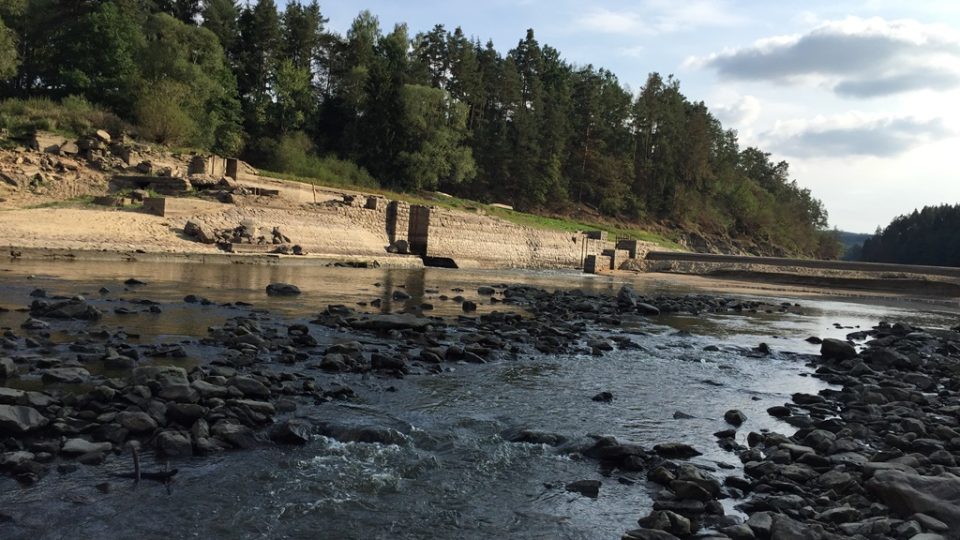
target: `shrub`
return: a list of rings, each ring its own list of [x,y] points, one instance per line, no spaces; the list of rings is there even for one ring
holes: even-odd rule
[[[197,129],[196,123],[182,106],[182,102],[188,89],[185,85],[170,81],[162,81],[156,84],[144,89],[137,100],[135,107],[135,112],[142,136],[154,142],[172,146],[178,146],[190,142]]]
[[[300,132],[296,132],[283,137],[272,150],[272,155],[268,161],[268,166],[275,171],[315,180],[325,184],[346,185],[371,188],[379,187],[377,181],[364,169],[349,161],[341,160],[331,156],[320,157],[313,154],[313,146],[306,134]]]
[[[126,131],[128,126],[112,113],[93,104],[81,97],[69,96],[58,102],[45,98],[11,99],[0,101],[0,127],[8,129],[14,137],[27,135],[37,130],[55,131],[68,136],[80,136],[94,129],[104,129],[113,133]]]

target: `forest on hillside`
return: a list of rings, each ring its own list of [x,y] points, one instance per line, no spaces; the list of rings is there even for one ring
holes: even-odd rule
[[[891,223],[871,237],[864,241],[860,256],[862,261],[960,267],[960,204],[954,205],[926,206],[920,210],[895,218]]]
[[[674,77],[651,73],[641,88],[632,91],[607,69],[570,64],[555,48],[539,43],[531,29],[506,54],[457,28],[439,26],[414,35],[403,23],[385,30],[373,14],[361,11],[344,36],[328,30],[319,3],[288,2],[281,11],[273,0],[258,0],[242,6],[233,0],[0,0],[0,95],[9,105],[0,109],[0,127],[15,125],[13,100],[44,99],[101,106],[129,124],[140,137],[176,147],[190,147],[241,156],[259,166],[308,177],[335,166],[362,183],[373,179],[385,188],[406,191],[439,190],[487,202],[508,203],[521,210],[559,214],[586,207],[611,218],[676,227],[709,235],[742,238],[785,254],[836,256],[837,239],[826,231],[827,215],[820,201],[790,179],[788,164],[755,147],[741,148],[735,131],[724,128],[703,103],[687,100]]]

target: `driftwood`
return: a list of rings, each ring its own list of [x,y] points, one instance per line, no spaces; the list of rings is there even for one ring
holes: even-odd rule
[[[179,469],[151,472],[149,471],[145,472],[141,470],[139,450],[137,445],[131,445],[132,454],[134,465],[134,472],[116,473],[115,477],[134,479],[136,484],[142,479],[151,480],[161,482],[169,482],[177,473]]]

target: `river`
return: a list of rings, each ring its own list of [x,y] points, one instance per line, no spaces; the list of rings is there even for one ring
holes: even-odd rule
[[[34,486],[22,487],[9,477],[0,477],[0,514],[14,518],[0,525],[0,538],[364,538],[618,538],[648,512],[656,489],[640,476],[618,473],[606,477],[595,461],[569,457],[548,446],[506,442],[499,434],[508,428],[524,427],[576,437],[599,433],[648,446],[667,441],[689,442],[704,454],[693,461],[716,470],[719,477],[737,473],[739,460],[716,445],[713,433],[726,427],[722,413],[736,407],[749,417],[737,436],[764,429],[792,432],[791,428],[767,415],[766,408],[788,402],[793,392],[815,393],[826,387],[794,353],[817,353],[818,347],[803,340],[809,336],[839,337],[888,319],[931,328],[957,325],[957,308],[949,303],[767,291],[765,301],[800,304],[787,312],[657,317],[648,324],[611,330],[639,342],[640,350],[617,350],[603,355],[536,355],[482,365],[456,364],[441,374],[396,379],[343,375],[341,381],[356,390],[357,400],[302,406],[296,414],[390,427],[404,434],[400,444],[344,443],[321,437],[302,447],[262,447],[171,462],[180,472],[170,486],[145,482],[137,486],[109,475],[131,467],[129,455],[113,455],[107,464],[60,475],[55,469]],[[381,311],[419,310],[424,301],[435,306],[428,315],[452,318],[462,314],[459,303],[441,300],[440,295],[476,298],[479,285],[522,283],[550,289],[578,289],[613,294],[628,280],[639,293],[713,293],[757,298],[755,291],[725,292],[730,284],[707,280],[679,280],[669,276],[610,277],[558,272],[367,269],[277,266],[13,261],[0,263],[0,327],[18,332],[26,314],[15,310],[30,304],[30,291],[40,286],[50,294],[83,295],[105,305],[107,315],[96,325],[139,335],[139,343],[168,342],[192,344],[237,311],[219,303],[244,301],[291,321],[305,322],[328,305],[381,299]],[[164,307],[158,316],[113,314],[109,301],[147,297]],[[600,495],[595,500],[564,490],[564,484],[581,479],[602,480]],[[296,283],[304,292],[296,298],[266,297],[264,285],[277,281]],[[212,299],[212,306],[186,305],[181,300],[188,292]],[[762,359],[743,354],[763,341],[774,353]],[[206,361],[199,350],[188,346],[189,356],[176,361],[187,365]],[[612,403],[597,403],[590,398],[603,390],[614,394]],[[126,287],[122,282],[132,276],[148,283],[141,287]],[[480,312],[510,309],[481,301]],[[410,300],[393,301],[396,290],[406,291]],[[164,467],[147,454],[146,468]],[[677,411],[694,418],[674,418]]]

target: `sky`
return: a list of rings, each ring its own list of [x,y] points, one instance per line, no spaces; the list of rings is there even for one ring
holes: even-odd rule
[[[960,203],[960,179],[956,173],[960,147],[960,2],[935,0],[793,1],[658,0],[506,0],[460,1],[338,0],[320,4],[330,28],[343,34],[361,9],[369,9],[388,32],[396,23],[406,22],[412,35],[441,23],[451,30],[460,25],[466,35],[492,41],[502,53],[510,49],[533,27],[538,42],[556,47],[569,63],[607,68],[636,93],[651,72],[676,75],[688,100],[704,102],[725,127],[737,130],[742,147],[755,146],[790,164],[790,176],[824,202],[832,225],[842,230],[870,233],[895,217],[926,205]]]

